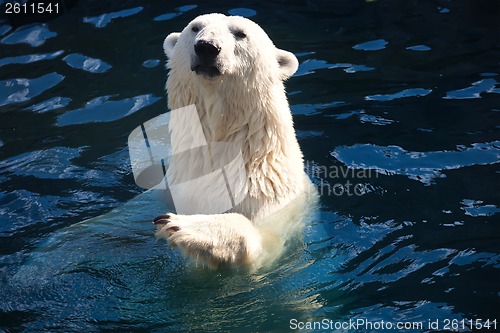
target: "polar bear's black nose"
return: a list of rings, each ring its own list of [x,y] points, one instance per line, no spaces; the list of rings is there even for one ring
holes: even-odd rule
[[[220,52],[220,47],[216,46],[209,42],[204,40],[201,40],[196,43],[194,47],[196,55],[200,57],[201,58],[215,58]]]

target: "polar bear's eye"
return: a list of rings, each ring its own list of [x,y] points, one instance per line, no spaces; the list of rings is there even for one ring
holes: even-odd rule
[[[234,36],[239,39],[243,39],[246,38],[246,34],[241,30],[238,30],[233,32]]]
[[[194,32],[199,32],[200,30],[201,29],[197,26],[193,26],[191,30]]]

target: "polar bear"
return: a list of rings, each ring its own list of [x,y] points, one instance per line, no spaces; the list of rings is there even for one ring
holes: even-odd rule
[[[183,253],[212,268],[247,265],[258,267],[271,258],[278,255],[292,230],[298,225],[311,193],[311,184],[303,169],[303,156],[296,137],[291,113],[285,92],[283,81],[295,73],[298,67],[298,59],[291,53],[277,48],[260,26],[246,18],[221,14],[206,14],[195,18],[179,33],[172,33],[167,36],[163,45],[168,60],[167,65],[169,72],[166,86],[169,109],[174,110],[191,105],[195,105],[207,141],[233,143],[241,149],[248,185],[248,194],[244,200],[228,212],[217,214],[193,214],[180,215],[169,213],[156,217],[153,222],[157,228],[156,237],[165,238],[171,246],[179,248]],[[190,125],[179,122],[171,128],[174,148],[181,141],[190,140]],[[194,161],[176,163],[173,173],[189,173]],[[197,189],[192,187],[191,192],[196,193]]]

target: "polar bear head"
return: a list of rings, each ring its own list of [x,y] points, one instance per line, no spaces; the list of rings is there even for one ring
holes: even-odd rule
[[[179,33],[171,33],[165,40],[163,46],[168,59],[168,68],[175,70],[183,71],[183,75],[193,75],[208,81],[219,82],[226,77],[240,77],[248,81],[255,80],[284,80],[294,74],[298,67],[298,61],[292,53],[276,48],[265,32],[255,23],[245,18],[237,16],[228,16],[221,14],[208,14],[199,16],[193,20]]]

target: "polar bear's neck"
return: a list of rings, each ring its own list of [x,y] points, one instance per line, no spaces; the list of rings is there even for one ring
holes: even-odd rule
[[[303,184],[303,168],[302,155],[296,138],[291,114],[282,81],[275,82],[259,83],[259,87],[252,86],[252,83],[231,82],[230,78],[222,82],[201,85],[197,82],[192,82],[188,86],[178,87],[173,84],[167,85],[169,96],[169,108],[175,109],[195,103],[207,142],[227,142],[235,144],[241,149],[250,183],[250,194],[255,197],[262,195],[268,196],[278,199],[282,197],[290,197],[290,193],[299,192],[303,189],[297,184]],[[171,76],[169,80],[176,79]]]

